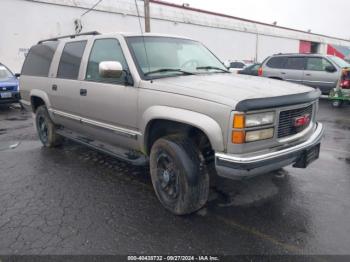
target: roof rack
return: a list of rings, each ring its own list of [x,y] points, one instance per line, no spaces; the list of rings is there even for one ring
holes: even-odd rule
[[[61,36],[53,38],[42,40],[41,40],[37,43],[40,44],[44,42],[51,41],[56,41],[60,39],[69,38],[73,39],[74,38],[78,36],[93,35],[99,35],[101,34],[97,31],[90,31],[92,32],[88,32],[76,34]]]

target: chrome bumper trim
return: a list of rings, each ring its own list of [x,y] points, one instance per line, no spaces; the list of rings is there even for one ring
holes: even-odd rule
[[[257,175],[266,172],[272,171],[295,162],[304,150],[320,143],[325,129],[321,123],[317,123],[315,131],[306,141],[294,146],[287,148],[255,156],[247,156],[217,153],[215,155],[215,162],[218,175],[231,178],[238,176],[240,177]]]

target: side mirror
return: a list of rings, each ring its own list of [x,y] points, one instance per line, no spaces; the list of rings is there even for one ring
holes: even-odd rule
[[[325,67],[325,69],[326,72],[332,73],[337,71],[335,67],[333,66],[329,66],[331,65]]]
[[[16,73],[14,74],[16,78],[19,78],[21,74],[20,73]]]
[[[117,61],[104,61],[99,63],[99,75],[104,78],[120,78],[123,72],[123,69],[121,63]]]

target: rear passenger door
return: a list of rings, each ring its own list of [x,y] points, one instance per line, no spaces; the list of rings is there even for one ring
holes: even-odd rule
[[[306,69],[304,72],[304,79],[303,84],[316,88],[320,88],[323,94],[328,94],[331,89],[335,87],[339,78],[339,73],[333,65],[326,59],[322,57],[307,57]],[[327,66],[334,67],[336,71],[334,72],[327,72],[326,69]]]
[[[284,80],[296,83],[302,84],[305,66],[305,57],[296,56],[294,57],[288,57],[284,66],[284,69],[281,70],[281,75]]]
[[[86,40],[82,41],[74,41],[65,43],[59,60],[56,78],[53,81],[50,90],[50,99],[52,106],[51,110],[55,117],[55,121],[59,124],[74,130],[79,130],[81,126],[80,121],[80,91],[82,83],[78,80],[81,62],[87,42]]]
[[[130,148],[136,147],[138,132],[136,127],[137,120],[138,88],[127,84],[126,81],[126,73],[130,71],[120,43],[118,39],[114,38],[96,38],[91,45],[90,55],[85,57],[84,65],[86,68],[85,81],[82,81],[86,94],[80,98],[82,122],[84,126],[84,132],[87,132],[89,138],[97,140],[121,147]],[[116,61],[121,63],[124,71],[119,78],[102,77],[99,73],[99,64],[105,61]]]

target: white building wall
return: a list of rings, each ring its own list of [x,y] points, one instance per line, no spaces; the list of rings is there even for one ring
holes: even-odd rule
[[[257,46],[258,52],[257,60],[261,62],[267,57],[273,54],[282,53],[298,53],[299,51],[299,46],[300,40],[282,38],[262,35],[259,35],[258,37]]]
[[[0,43],[0,62],[7,64],[15,73],[20,71],[26,51],[39,40],[52,37],[74,33],[74,20],[80,17],[83,25],[83,31],[120,32],[140,31],[134,0],[105,0],[92,11],[82,17],[81,16],[86,10],[95,4],[97,0],[0,0],[0,7],[2,15],[2,25]],[[181,35],[193,38],[202,42],[223,60],[255,60],[261,61],[268,55],[281,52],[299,52],[299,40],[307,40],[321,43],[321,52],[325,52],[327,43],[350,46],[350,41],[311,34],[225,17],[213,15],[151,3],[151,28],[152,32]],[[143,16],[143,2],[138,0],[139,12]],[[141,25],[145,24],[142,18]]]

